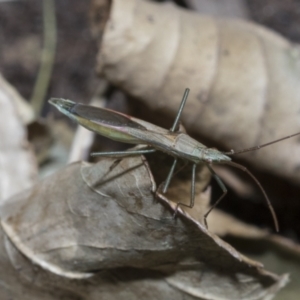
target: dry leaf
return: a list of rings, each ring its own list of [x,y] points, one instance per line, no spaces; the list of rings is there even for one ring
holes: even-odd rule
[[[300,107],[299,97],[300,93],[300,68],[299,59],[300,55],[299,46],[291,43],[277,34],[261,26],[238,20],[229,20],[200,15],[177,7],[169,2],[161,4],[138,0],[113,0],[109,17],[104,30],[98,58],[98,71],[112,83],[144,101],[153,110],[158,110],[162,113],[175,115],[185,88],[189,87],[191,91],[182,119],[188,131],[196,131],[203,136],[224,146],[227,150],[245,148],[267,142],[299,131],[300,125],[298,114]],[[299,138],[294,138],[242,157],[260,168],[298,182],[300,175]],[[95,0],[92,9],[92,16],[96,33],[99,17],[98,2]]]
[[[2,96],[3,97],[4,95],[12,101],[17,113],[23,124],[28,124],[34,121],[35,119],[34,113],[32,109],[26,100],[18,93],[16,89],[9,84],[2,76],[0,73],[0,88]]]
[[[252,225],[247,224],[229,215],[222,211],[217,209],[213,210],[208,219],[209,230],[218,236],[223,238],[243,253],[250,257],[263,263],[266,269],[276,273],[289,273],[291,279],[287,287],[278,293],[275,298],[277,300],[292,300],[296,299],[300,292],[298,281],[300,274],[300,266],[299,262],[300,252],[300,245],[288,239],[278,235],[272,234],[267,230],[261,229]],[[197,220],[199,220],[196,211],[191,210],[189,213]]]
[[[4,202],[0,207],[1,223],[7,237],[5,254],[19,273],[20,278],[13,284],[16,285],[25,278],[30,281],[33,289],[53,290],[57,293],[67,293],[78,296],[78,299],[122,299],[126,298],[137,299],[147,290],[147,295],[144,299],[166,298],[173,293],[175,299],[267,299],[286,283],[288,277],[275,275],[264,270],[261,264],[247,258],[216,236],[208,232],[205,227],[180,211],[174,220],[173,216],[174,210],[167,200],[153,197],[156,186],[154,180],[145,160],[140,157],[122,159],[117,165],[115,159],[103,159],[96,164],[76,163],[70,165],[58,173],[44,180],[31,189]],[[12,284],[3,278],[8,290],[13,290]],[[34,268],[30,261],[39,266]],[[73,278],[79,278],[75,285]]]
[[[15,194],[32,185],[36,177],[37,169],[36,161],[34,155],[26,138],[26,130],[23,124],[28,118],[26,106],[19,97],[18,93],[0,76],[0,157],[0,201]],[[15,105],[16,102],[24,104]],[[24,114],[22,118],[18,113]],[[21,109],[21,107],[25,107],[25,109]]]
[[[296,300],[300,292],[300,288],[298,283],[300,274],[300,245],[288,239],[278,235],[272,234],[266,230],[263,230],[252,225],[246,224],[223,212],[217,209],[215,209],[211,214],[208,220],[209,228],[210,230],[227,241],[248,256],[263,263],[266,268],[276,273],[282,273],[289,272],[291,280],[286,289],[279,292],[275,299],[278,300]]]

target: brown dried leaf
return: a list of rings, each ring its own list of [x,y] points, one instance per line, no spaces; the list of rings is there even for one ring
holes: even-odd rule
[[[0,298],[7,299],[4,297],[15,299],[57,299],[64,297],[63,299],[100,299],[124,299],[124,297],[130,299],[156,299],[164,297],[174,299],[196,299],[188,295],[175,279],[177,278],[164,278],[163,274],[155,271],[132,269],[121,269],[105,271],[104,270],[88,280],[70,280],[45,271],[34,265],[15,248],[3,233],[0,226],[0,267],[6,271],[0,274],[0,278],[4,284],[0,290]],[[184,280],[189,280],[189,278],[184,278]],[[295,298],[285,298],[289,300]]]
[[[141,157],[122,159],[117,165],[114,159],[103,159],[98,164],[75,163],[43,181],[25,193],[20,194],[3,203],[0,209],[2,227],[10,241],[6,246],[6,250],[13,265],[27,278],[35,278],[34,282],[45,289],[52,285],[68,290],[80,294],[89,289],[89,295],[86,299],[100,299],[95,296],[107,299],[122,299],[126,288],[125,298],[136,299],[149,287],[146,299],[153,299],[159,292],[161,298],[166,298],[169,292],[178,294],[174,299],[182,297],[208,299],[262,299],[274,294],[287,280],[286,276],[279,277],[264,270],[260,263],[248,259],[216,236],[210,233],[200,224],[184,213],[178,212],[177,218],[173,218],[174,211],[167,200],[154,198],[155,183],[146,162]],[[29,266],[19,267],[28,263],[27,258],[47,271],[36,271]],[[66,285],[68,278],[82,278],[75,284],[72,280]],[[99,274],[89,279],[82,279],[92,276],[97,270],[102,270]],[[66,277],[58,281],[56,274]]]
[[[255,226],[247,224],[220,210],[214,209],[211,213],[208,219],[208,224],[210,231],[217,235],[221,237],[228,235],[244,238],[252,238],[256,239],[259,238],[263,238],[270,235],[270,232],[267,230],[262,230]]]
[[[300,245],[288,239],[278,235],[272,234],[266,230],[263,230],[252,225],[246,224],[223,212],[217,209],[215,209],[211,214],[208,221],[210,231],[222,237],[248,256],[263,263],[266,268],[276,273],[282,273],[289,272],[291,280],[288,286],[276,295],[276,300],[296,300],[300,292],[300,288],[298,283],[298,279],[300,275]]]
[[[35,178],[36,178],[37,168],[36,161],[26,137],[26,129],[22,123],[25,123],[28,117],[28,112],[27,107],[19,95],[4,79],[0,74],[0,157],[0,198],[1,200],[11,196],[32,185]],[[21,113],[22,117],[18,114]]]
[[[178,8],[171,3],[157,4],[148,1],[132,0],[113,0],[110,15],[105,27],[98,58],[98,70],[111,82],[144,101],[150,107],[163,113],[175,115],[184,90],[188,86],[191,91],[182,119],[188,130],[193,130],[229,149],[238,149],[256,145],[297,132],[300,128],[298,113],[300,109],[299,95],[300,89],[299,46],[292,44],[277,34],[258,25],[238,20],[224,20],[200,15]],[[260,168],[296,181],[300,180],[299,138],[294,138],[243,157]],[[92,8],[94,27],[97,28],[97,0]]]

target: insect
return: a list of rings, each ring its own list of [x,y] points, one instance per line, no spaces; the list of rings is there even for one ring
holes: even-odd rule
[[[178,160],[181,159],[192,164],[192,173],[190,203],[188,204],[178,202],[175,210],[174,217],[176,214],[179,206],[185,206],[190,208],[194,207],[196,168],[198,164],[203,163],[207,166],[213,176],[216,180],[223,192],[219,198],[204,215],[204,223],[207,228],[207,218],[210,212],[214,209],[227,193],[227,189],[222,181],[212,168],[212,164],[226,164],[242,170],[248,174],[254,181],[260,189],[263,194],[273,219],[276,231],[279,231],[278,221],[272,205],[265,191],[258,180],[248,169],[241,165],[231,161],[231,155],[252,151],[256,150],[300,134],[300,132],[295,134],[284,137],[265,144],[237,151],[222,152],[216,149],[209,148],[192,138],[184,132],[180,131],[179,126],[179,121],[189,93],[189,89],[186,89],[174,122],[172,127],[168,130],[147,122],[112,110],[79,104],[69,100],[53,98],[48,101],[64,114],[86,128],[113,140],[135,144],[141,144],[140,148],[136,150],[91,153],[92,156],[105,156],[117,158],[152,153],[158,150],[175,157],[173,163],[161,191],[166,194]]]

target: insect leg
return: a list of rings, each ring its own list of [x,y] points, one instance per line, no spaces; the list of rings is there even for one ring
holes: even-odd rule
[[[162,190],[162,193],[166,193],[170,183],[172,177],[177,163],[177,159],[176,160],[175,158],[172,166],[170,170],[166,180],[164,186]]]
[[[138,150],[120,151],[101,152],[97,152],[91,153],[91,156],[95,157],[96,156],[102,156],[116,158],[120,158],[132,156],[136,156],[138,155],[152,153],[156,151],[155,149],[138,149]]]
[[[91,156],[103,156],[112,158],[116,158],[116,159],[111,165],[109,168],[109,174],[122,160],[122,158],[133,156],[135,156],[143,154],[152,153],[156,151],[155,149],[147,148],[143,149],[142,147],[141,149],[125,151],[121,151],[101,152],[97,152],[91,153]]]
[[[205,214],[204,217],[204,223],[207,229],[208,227],[207,222],[207,218],[210,213],[220,202],[225,196],[227,193],[227,189],[224,184],[220,178],[215,172],[209,164],[207,164],[208,169],[209,169],[213,176],[216,180],[221,189],[222,189],[223,193],[218,199],[210,208]]]
[[[168,187],[167,185],[167,189],[162,188],[165,187],[165,182],[167,181],[163,182],[159,185],[159,186],[157,190],[158,191],[162,191],[162,193],[166,193],[168,188]],[[186,161],[183,166],[182,166],[177,170],[176,171],[176,172],[172,174],[172,177],[181,171],[187,166],[188,162]],[[164,190],[166,191],[163,191]]]
[[[192,172],[191,187],[191,191],[190,204],[188,205],[184,203],[178,202],[176,208],[175,207],[174,217],[175,217],[177,213],[178,208],[180,205],[185,206],[191,208],[194,206],[195,192],[195,188],[196,170],[196,164],[193,164],[192,167]]]
[[[175,132],[177,128],[179,120],[183,110],[185,104],[190,90],[187,87],[184,93],[183,98],[180,105],[178,112],[172,127],[170,130],[171,132]]]
[[[91,153],[91,156],[102,156],[114,158],[118,158],[112,164],[109,169],[109,173],[110,172],[121,162],[122,158],[133,156],[135,156],[143,154],[152,153],[156,151],[155,149],[151,149],[147,148],[149,149],[143,149],[124,151],[120,151],[102,152],[97,152]]]

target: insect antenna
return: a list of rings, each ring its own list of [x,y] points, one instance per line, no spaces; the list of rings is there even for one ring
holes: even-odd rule
[[[265,199],[267,203],[267,205],[270,211],[274,222],[275,228],[278,233],[279,230],[279,225],[277,217],[274,209],[269,198],[266,193],[264,189],[256,177],[245,167],[244,166],[234,162],[230,161],[224,161],[223,163],[239,169],[247,173],[255,182],[260,189],[263,194]]]
[[[262,148],[276,143],[290,138],[295,136],[300,135],[300,132],[293,134],[276,140],[260,145],[236,151],[232,149],[231,151],[227,152],[221,152],[224,154],[229,156],[232,155],[239,154],[252,151],[258,150]]]

